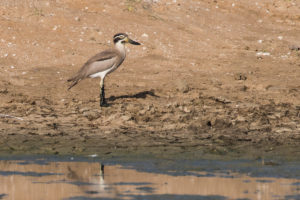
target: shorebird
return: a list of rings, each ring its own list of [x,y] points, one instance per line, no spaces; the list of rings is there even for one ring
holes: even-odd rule
[[[69,90],[74,86],[80,81],[86,78],[94,78],[99,77],[101,78],[100,83],[100,107],[104,107],[108,106],[108,105],[105,99],[104,80],[106,75],[116,70],[122,63],[126,57],[126,53],[125,44],[128,43],[135,45],[139,45],[141,44],[129,38],[127,34],[123,33],[119,33],[114,35],[113,39],[114,43],[114,48],[106,50],[102,52],[97,54],[89,59],[74,76],[67,80],[68,82],[72,82],[68,89]]]

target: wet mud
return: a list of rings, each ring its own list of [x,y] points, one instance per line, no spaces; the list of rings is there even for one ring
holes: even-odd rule
[[[257,105],[253,103],[233,102],[223,99],[203,95],[200,91],[192,90],[182,95],[183,101],[171,100],[161,97],[153,91],[136,94],[131,96],[109,97],[110,108],[98,108],[98,101],[81,102],[74,99],[70,102],[54,102],[46,98],[32,98],[22,94],[11,95],[9,89],[4,95],[10,100],[1,109],[1,113],[11,113],[7,116],[1,116],[2,129],[1,152],[12,153],[71,154],[69,153],[86,154],[100,152],[107,154],[124,150],[133,151],[139,148],[144,149],[161,147],[157,149],[167,148],[182,151],[190,149],[199,150],[209,153],[222,155],[231,153],[240,154],[247,152],[249,148],[271,152],[278,149],[292,150],[294,156],[299,154],[299,143],[300,139],[299,130],[299,108],[289,104],[276,104],[272,102],[265,105]],[[157,102],[170,102],[166,105]]]

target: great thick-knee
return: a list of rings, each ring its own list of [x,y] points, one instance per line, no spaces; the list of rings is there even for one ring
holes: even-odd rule
[[[127,34],[123,33],[119,33],[113,36],[114,44],[114,48],[106,50],[102,52],[97,54],[89,59],[81,68],[72,78],[68,79],[69,82],[72,82],[68,89],[70,89],[83,79],[88,78],[94,78],[99,77],[101,78],[100,83],[100,107],[108,105],[105,99],[104,78],[105,80],[106,75],[114,71],[121,65],[124,60],[126,56],[125,44],[128,43],[135,45],[139,45],[141,44],[130,39]]]

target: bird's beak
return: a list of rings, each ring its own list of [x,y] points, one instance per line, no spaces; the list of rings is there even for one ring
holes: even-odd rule
[[[132,40],[129,38],[127,38],[127,42],[134,45],[140,45],[140,43]]]

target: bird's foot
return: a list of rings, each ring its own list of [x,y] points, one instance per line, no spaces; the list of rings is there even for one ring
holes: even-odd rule
[[[110,105],[105,101],[101,101],[100,103],[100,107],[108,107]]]

